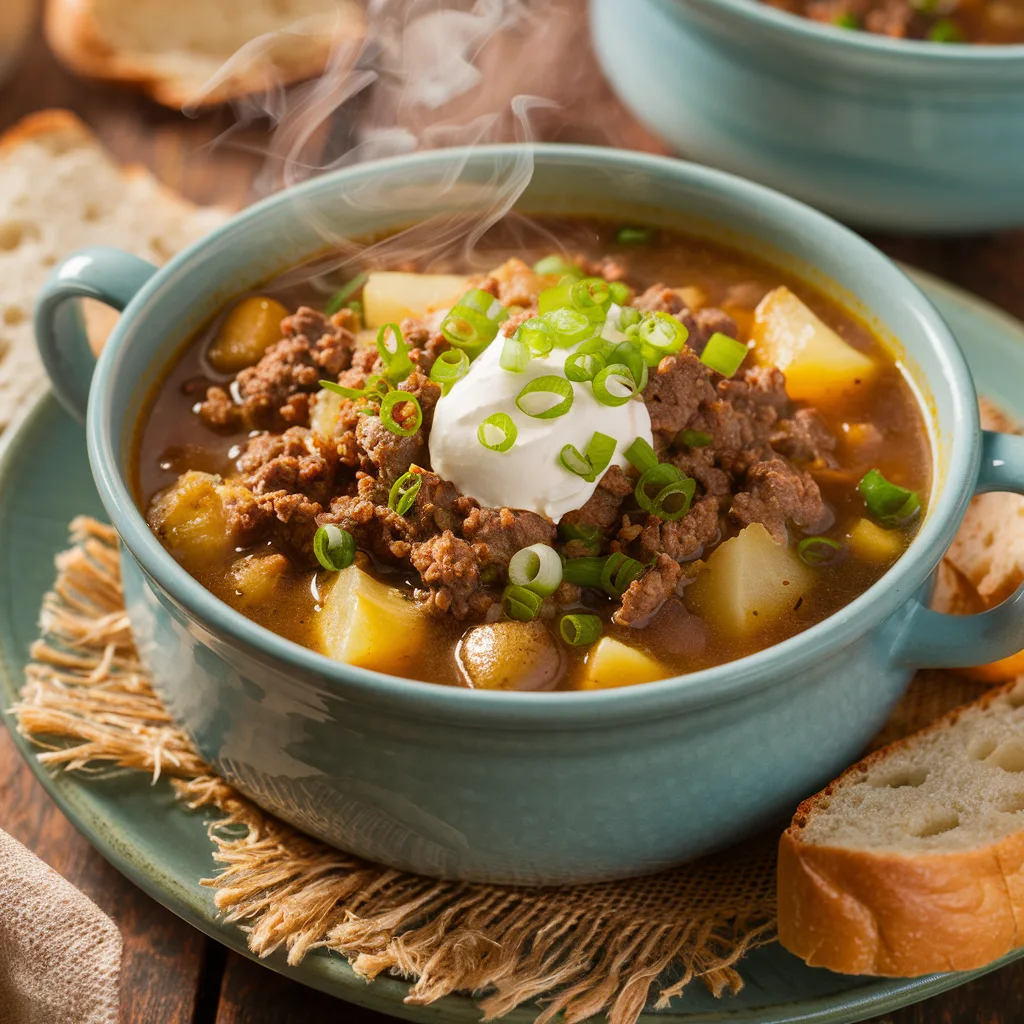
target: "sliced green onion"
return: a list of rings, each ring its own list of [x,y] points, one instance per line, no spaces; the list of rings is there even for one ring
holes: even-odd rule
[[[564,365],[564,373],[568,380],[576,382],[589,382],[606,366],[605,360],[600,353],[584,352],[578,350],[567,356]]]
[[[572,347],[592,337],[596,326],[583,314],[567,307],[560,307],[543,313],[541,319],[550,330],[554,338],[554,345],[561,347]]]
[[[858,18],[852,13],[846,12],[835,17],[832,22],[835,26],[846,29],[855,30],[860,28],[860,24]]]
[[[542,315],[561,309],[571,307],[571,292],[572,286],[578,278],[578,275],[564,275],[556,286],[541,291],[538,296],[538,311]]]
[[[521,373],[525,371],[531,359],[531,352],[529,346],[523,342],[518,331],[511,336],[504,339],[499,364],[502,369],[512,372]]]
[[[562,562],[557,552],[548,545],[539,543],[518,550],[511,558],[508,569],[508,577],[511,584],[528,589],[543,597],[555,593],[562,580]]]
[[[410,470],[397,479],[391,487],[389,492],[388,505],[391,510],[403,516],[411,509],[422,485],[422,474]]]
[[[487,317],[497,327],[510,315],[508,311],[495,296],[482,289],[474,288],[466,292],[456,305],[467,308]]]
[[[623,282],[619,281],[614,282],[609,282],[609,288],[612,302],[622,307],[629,301],[631,288]]]
[[[844,545],[830,538],[822,536],[807,537],[800,541],[797,550],[799,557],[809,566],[818,567],[832,564],[838,561],[844,552]]]
[[[535,356],[544,356],[551,352],[555,345],[555,335],[549,324],[539,317],[535,317],[523,322],[517,329],[516,334]]]
[[[422,423],[423,416],[421,407],[417,399],[413,394],[399,390],[394,390],[385,395],[381,403],[380,416],[382,424],[391,432],[400,436],[412,436],[418,431]],[[403,426],[394,416],[395,407],[404,403],[412,404],[413,414],[404,418],[407,425]]]
[[[366,282],[369,275],[365,272],[361,272],[343,285],[331,297],[325,307],[325,315],[331,316],[341,310],[349,300]]]
[[[700,357],[701,362],[720,373],[726,377],[732,377],[739,368],[748,353],[748,349],[745,344],[720,332],[715,332],[708,340]]]
[[[603,278],[595,277],[589,277],[576,282],[570,287],[570,299],[574,308],[591,322],[604,323],[612,300],[609,285]]]
[[[516,406],[526,415],[539,419],[554,419],[567,413],[572,406],[574,399],[574,392],[572,384],[566,378],[553,375],[544,375],[531,381],[522,388],[516,399]]]
[[[527,622],[535,619],[543,600],[539,595],[523,587],[512,584],[505,588],[502,598],[503,609],[508,617],[515,620]]]
[[[385,377],[392,383],[397,383],[407,377],[414,367],[409,355],[409,348],[405,345],[402,333],[398,325],[393,323],[383,325],[379,330],[376,339],[376,346],[380,357],[385,367]],[[388,346],[388,331],[393,335],[394,345],[393,349]]]
[[[622,364],[613,364],[606,367],[597,374],[592,383],[593,392],[596,399],[603,404],[614,407],[623,405],[640,392],[628,367]]]
[[[633,581],[642,575],[646,567],[641,563],[619,552],[615,552],[607,557],[601,573],[601,586],[611,597],[621,597]]]
[[[566,559],[563,568],[563,579],[577,585],[597,588],[601,587],[601,577],[604,566],[607,559],[602,557],[584,556]]]
[[[891,529],[906,525],[919,513],[921,505],[918,495],[914,492],[889,482],[878,469],[871,469],[861,480],[858,486],[870,515],[882,526]]]
[[[532,268],[535,273],[541,275],[579,275],[579,269],[560,255],[549,255],[536,262]]]
[[[477,432],[478,441],[481,445],[489,450],[497,452],[506,452],[512,448],[517,438],[517,429],[515,423],[509,415],[499,412],[489,416],[481,422]]]
[[[559,525],[558,532],[563,541],[574,541],[583,545],[597,555],[601,548],[602,532],[595,526],[583,523],[575,524],[564,523]]]
[[[652,446],[643,438],[637,437],[625,451],[625,457],[641,474],[659,465],[659,460]]]
[[[688,337],[688,329],[678,320],[666,312],[653,312],[644,317],[637,326],[637,335],[643,348],[651,348],[653,357],[647,360],[649,364],[656,365],[663,356],[679,352],[685,344]]]
[[[631,328],[637,326],[640,322],[643,315],[640,310],[632,306],[626,306],[620,309],[618,320],[619,320],[619,329],[624,333],[628,333]]]
[[[560,464],[569,471],[589,482],[595,481],[606,469],[614,455],[617,443],[614,438],[600,432],[595,432],[590,439],[585,453],[581,454],[574,445],[568,444],[562,448],[559,457]]]
[[[472,355],[478,354],[494,340],[501,324],[510,314],[498,299],[482,289],[471,289],[465,293],[458,303],[452,308],[442,322],[441,331],[445,338],[454,346],[465,350]]]
[[[431,369],[429,379],[441,386],[443,396],[447,395],[454,384],[468,373],[470,366],[470,359],[464,350],[454,348],[445,351],[438,356]]]
[[[350,388],[328,380],[319,380],[320,387],[346,398],[355,400],[366,396],[368,391],[364,388],[362,389]]]
[[[637,502],[646,512],[668,521],[674,521],[683,517],[689,510],[696,488],[696,482],[668,463],[663,463],[645,471],[641,476],[633,492]]]
[[[637,390],[642,391],[646,388],[648,381],[648,365],[639,349],[630,340],[618,344],[607,357],[608,364],[620,363],[628,367],[637,385]]]
[[[329,571],[341,571],[352,564],[356,551],[355,540],[349,532],[335,525],[328,525],[317,528],[313,540],[313,549],[315,556],[322,567]]]
[[[602,621],[597,615],[574,613],[563,616],[560,622],[559,631],[564,642],[571,646],[590,646],[601,636],[603,629]]]
[[[932,25],[927,34],[927,40],[937,43],[958,43],[963,42],[963,36],[959,27],[956,22],[948,18],[944,18],[937,21]]]
[[[702,431],[688,429],[684,429],[677,434],[675,440],[676,444],[681,444],[689,448],[698,448],[705,447],[711,444],[713,440],[711,435]]]
[[[624,227],[617,232],[616,239],[617,243],[621,245],[635,245],[646,244],[652,240],[654,233],[653,229],[649,228],[635,227]]]

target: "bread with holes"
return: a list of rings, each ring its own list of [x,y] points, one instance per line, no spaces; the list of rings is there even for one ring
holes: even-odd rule
[[[984,967],[1024,942],[1024,683],[1024,678],[986,693],[981,699],[945,716],[926,729],[870,755],[800,807],[780,842],[778,873],[779,938],[784,946],[809,964],[848,974],[906,977]]]
[[[22,405],[43,386],[44,376],[36,349],[32,321],[35,299],[55,263],[76,249],[95,244],[113,245],[159,265],[229,217],[227,209],[195,206],[161,184],[145,168],[121,166],[77,117],[64,110],[49,110],[29,116],[0,136],[0,430],[8,423]],[[101,343],[116,316],[98,302],[87,309],[91,340]]]
[[[177,109],[188,104],[209,105],[256,92],[265,92],[322,74],[336,45],[361,41],[365,30],[363,10],[352,0],[174,0],[46,0],[45,30],[49,44],[61,61],[78,74],[138,87],[160,103]]]

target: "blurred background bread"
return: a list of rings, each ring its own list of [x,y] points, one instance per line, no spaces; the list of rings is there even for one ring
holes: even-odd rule
[[[365,27],[362,9],[351,0],[98,0],[46,0],[45,33],[54,52],[72,70],[84,76],[137,86],[163,105],[178,108],[189,104],[208,105],[256,92],[268,90],[321,74],[337,41],[361,39]],[[20,0],[0,0],[3,5]]]

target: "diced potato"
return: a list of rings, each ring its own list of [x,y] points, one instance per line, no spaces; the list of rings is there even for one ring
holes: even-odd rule
[[[375,272],[369,274],[363,290],[364,318],[367,328],[378,329],[386,323],[400,323],[405,317],[418,317],[434,309],[453,305],[469,288],[469,278],[460,275],[422,274],[398,272]]]
[[[754,314],[752,310],[733,304],[724,303],[721,307],[737,324],[736,339],[741,340],[749,339],[753,328]]]
[[[247,607],[264,603],[272,600],[279,581],[288,570],[289,564],[287,557],[280,554],[262,556],[248,555],[238,560],[231,566],[231,575],[238,605]]]
[[[235,373],[258,362],[268,347],[281,339],[281,321],[290,314],[288,309],[276,300],[261,296],[252,296],[238,302],[225,318],[207,352],[207,358],[216,371],[223,373]]]
[[[690,310],[696,311],[702,308],[708,304],[708,297],[705,291],[699,287],[695,286],[684,286],[673,290]]]
[[[458,664],[468,683],[476,689],[537,690],[550,689],[556,684],[563,670],[564,660],[560,649],[545,626],[540,622],[503,621],[474,627],[461,640],[457,652]]]
[[[354,665],[379,671],[414,677],[428,631],[428,621],[425,612],[399,589],[389,587],[354,565],[336,574],[317,617],[315,628],[319,635],[319,648],[329,657]]]
[[[872,378],[879,368],[873,359],[849,345],[831,328],[822,321],[794,294],[787,287],[779,287],[768,293],[757,306],[751,331],[755,357],[762,365],[775,365],[786,374],[787,392],[792,399],[820,402],[836,398]]]
[[[588,655],[582,680],[579,685],[579,689],[597,689],[626,686],[648,682],[664,678],[671,673],[655,659],[610,637],[603,637]]]
[[[886,530],[866,518],[861,518],[849,533],[851,550],[858,556],[871,561],[884,562],[895,560],[904,548],[904,534],[898,530]]]
[[[310,419],[310,427],[313,432],[325,438],[331,438],[334,434],[340,419],[342,397],[335,392],[324,389],[316,393],[316,400]]]
[[[239,538],[228,508],[232,501],[252,501],[251,492],[239,485],[225,482],[218,475],[188,470],[174,484],[154,497],[147,517],[149,524],[175,558],[189,569],[199,569],[227,558],[239,544]]]
[[[814,574],[787,545],[777,544],[762,524],[755,522],[713,551],[697,579],[685,591],[687,603],[718,629],[734,636],[753,634],[767,627],[809,593],[814,581]]]

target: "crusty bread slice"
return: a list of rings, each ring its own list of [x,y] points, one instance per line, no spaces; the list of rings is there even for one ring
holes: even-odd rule
[[[866,757],[820,793],[802,804],[780,842],[778,876],[779,934],[782,945],[811,964],[842,973],[905,976],[982,967],[1024,942],[1024,683],[1022,679],[986,693],[981,699],[945,716],[926,729]]]
[[[362,39],[366,23],[361,8],[352,0],[88,0],[47,0],[45,30],[52,49],[65,64],[81,75],[138,86],[166,106],[178,108],[188,104],[209,105],[243,95],[260,92],[319,75],[326,66],[333,48],[339,41]],[[230,70],[207,89],[208,85],[232,57]]]
[[[78,118],[62,109],[32,114],[0,136],[0,429],[8,423],[20,405],[40,387],[44,379],[35,344],[31,318],[37,294],[54,264],[75,249],[92,244],[112,245],[159,264],[227,219],[228,210],[196,207],[162,185],[143,168],[120,166]],[[98,303],[95,309],[103,311],[89,316],[90,326],[108,328],[113,318]]]

